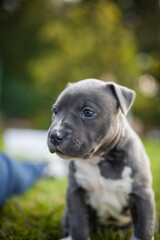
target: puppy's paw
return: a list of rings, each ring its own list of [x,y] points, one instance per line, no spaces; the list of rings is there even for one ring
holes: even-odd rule
[[[58,240],[73,240],[71,236],[68,236],[68,237],[60,239]],[[90,238],[89,238],[86,240],[90,240]]]
[[[71,236],[68,236],[68,237],[60,239],[58,240],[73,240]]]
[[[130,240],[141,240],[139,239],[134,236],[134,234],[133,232]],[[151,240],[154,240],[154,236],[153,236]]]

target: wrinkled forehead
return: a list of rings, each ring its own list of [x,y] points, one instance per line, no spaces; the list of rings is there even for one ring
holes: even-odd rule
[[[112,104],[112,102],[114,102],[112,93],[110,89],[107,89],[107,88],[103,82],[96,80],[85,80],[72,84],[63,91],[58,98],[55,104],[57,105],[61,105],[65,106],[69,104],[69,105],[73,105],[78,104],[79,106],[82,105],[82,108],[84,104],[85,105],[89,104],[91,107],[94,106],[99,106],[97,107],[106,106]]]

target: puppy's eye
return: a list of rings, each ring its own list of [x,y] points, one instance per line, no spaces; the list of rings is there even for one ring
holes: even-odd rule
[[[53,110],[55,115],[59,114],[58,113],[58,111],[57,107],[54,107]]]
[[[92,110],[88,109],[85,109],[83,112],[83,116],[87,118],[90,118],[94,116],[95,114]]]

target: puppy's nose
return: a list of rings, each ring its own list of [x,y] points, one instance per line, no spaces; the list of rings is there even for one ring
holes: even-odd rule
[[[64,138],[63,134],[57,131],[51,131],[49,134],[50,142],[55,145],[59,145],[63,140]]]

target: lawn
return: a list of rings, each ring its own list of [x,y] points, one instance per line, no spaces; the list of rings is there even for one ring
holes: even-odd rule
[[[41,180],[31,189],[21,197],[15,197],[9,200],[5,206],[0,210],[0,239],[13,240],[57,240],[61,238],[61,219],[63,212],[67,182],[66,180],[59,181],[51,179]],[[155,196],[157,207],[158,218],[160,222],[160,142],[145,140],[144,142],[147,152],[150,157],[151,161],[151,167],[154,181],[153,186],[155,192]],[[123,237],[121,232],[115,233],[112,228],[109,233],[103,233],[99,231],[97,235],[90,238],[93,240],[114,240],[129,239],[130,233],[125,237]],[[155,234],[155,240],[160,239],[160,235]]]

